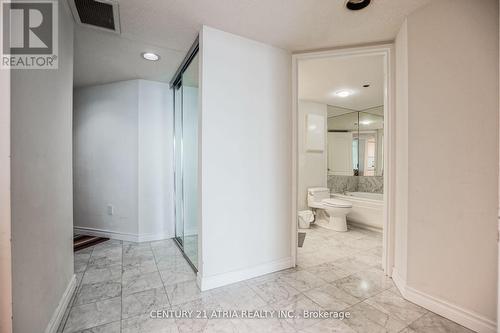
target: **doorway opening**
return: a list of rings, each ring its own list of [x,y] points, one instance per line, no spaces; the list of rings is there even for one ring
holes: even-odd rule
[[[394,257],[394,230],[392,214],[393,201],[391,188],[394,176],[391,172],[393,114],[392,109],[391,74],[391,45],[379,46],[297,54],[293,56],[293,113],[294,139],[293,196],[292,257],[296,266],[318,275],[325,274],[324,278],[336,281],[357,272],[370,270],[391,277]]]

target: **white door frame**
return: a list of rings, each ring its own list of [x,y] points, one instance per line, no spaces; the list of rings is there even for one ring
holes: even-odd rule
[[[394,85],[394,76],[395,72],[393,44],[382,44],[363,47],[346,48],[296,54],[292,55],[292,126],[293,130],[292,151],[292,218],[291,253],[293,265],[296,266],[297,250],[297,223],[298,191],[298,65],[300,61],[310,59],[332,57],[347,57],[380,55],[384,56],[385,76],[384,103],[384,196],[383,229],[383,251],[382,264],[384,271],[388,276],[392,276],[392,271],[394,264],[395,235],[394,231],[395,227],[394,215],[395,199],[394,193],[395,185],[395,146],[394,142],[395,138]]]

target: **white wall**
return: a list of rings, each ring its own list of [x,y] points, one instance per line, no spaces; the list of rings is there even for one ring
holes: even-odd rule
[[[202,119],[201,156],[202,214],[201,227],[202,259],[199,271],[202,289],[218,286],[291,266],[291,171],[292,161],[291,142],[292,138],[291,89],[291,56],[287,51],[204,26],[201,35],[201,83]]]
[[[398,228],[407,219],[407,258],[406,291],[410,299],[475,330],[487,332],[495,332],[497,277],[497,244],[498,168],[498,133],[498,1],[484,0],[479,7],[476,2],[465,0],[448,0],[434,3],[415,12],[407,18],[407,36],[403,28],[397,41],[399,67],[406,63],[408,72],[397,75],[403,83],[398,91],[398,125],[407,126],[407,168],[404,154],[399,160],[403,175],[408,173],[408,185],[399,183],[401,192],[396,197],[407,195],[407,212],[404,208],[399,211]],[[403,128],[398,130],[398,145],[404,145],[406,140]],[[407,86],[403,84],[406,76]]]
[[[298,107],[298,169],[299,173],[298,178],[298,210],[308,209],[307,200],[307,189],[311,187],[327,187],[327,135],[327,105],[309,101],[299,100]],[[324,143],[325,150],[322,152],[310,152],[306,150],[307,122],[307,114],[316,114],[324,117],[325,129],[325,145]]]
[[[0,293],[3,297],[0,297],[0,332],[4,332],[8,333],[12,332],[12,298],[11,235],[11,214],[10,171],[10,74],[10,70],[0,70]]]
[[[405,20],[398,34],[395,42],[396,74],[395,91],[396,95],[395,130],[395,197],[394,211],[396,224],[395,229],[395,266],[400,277],[405,281],[407,277],[407,236],[408,214],[408,56],[407,21]]]
[[[11,124],[12,242],[13,320],[14,332],[31,333],[39,333],[44,331],[53,317],[64,294],[73,279],[73,261],[72,156],[72,111],[73,57],[73,20],[64,2],[59,1],[59,68],[55,70],[16,70],[11,72]]]
[[[172,133],[172,100],[168,85],[160,83],[141,80],[131,80],[108,84],[75,89],[74,116],[74,163],[75,227],[79,232],[102,235],[125,240],[140,241],[173,237],[173,227]],[[108,214],[108,204],[114,207],[113,215]]]
[[[75,227],[92,229],[132,235],[138,235],[138,94],[138,81],[134,80],[76,89],[74,95],[74,198],[74,223]],[[112,205],[114,210],[113,216],[108,214],[108,205]]]
[[[157,238],[160,234],[167,239],[174,236],[173,178],[173,120],[171,92],[167,84],[139,79],[139,125],[138,129],[139,167],[138,171],[139,177],[138,213],[139,217],[139,234],[143,237]]]

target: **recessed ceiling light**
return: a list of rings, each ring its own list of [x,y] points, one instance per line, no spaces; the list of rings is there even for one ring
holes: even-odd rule
[[[360,10],[365,8],[370,4],[371,0],[347,0],[345,4],[346,8],[350,10],[357,11],[355,10]]]
[[[360,124],[365,125],[370,125],[372,122],[368,120],[364,121],[360,121]]]
[[[351,95],[352,95],[352,91],[348,90],[343,89],[345,90],[341,90],[334,92],[335,96],[343,98],[345,98]]]
[[[144,59],[151,61],[158,61],[160,58],[160,56],[154,53],[150,52],[144,52],[141,54]]]

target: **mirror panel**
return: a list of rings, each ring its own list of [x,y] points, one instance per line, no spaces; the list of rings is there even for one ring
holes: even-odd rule
[[[328,174],[336,176],[383,176],[383,151],[384,129],[383,107],[378,107],[368,110],[347,112],[341,115],[332,116],[328,118]]]
[[[327,139],[328,151],[328,174],[331,175],[352,176],[356,175],[357,163],[358,156],[357,149],[358,117],[357,111],[348,113],[328,118],[328,135]]]
[[[182,135],[183,140],[182,145],[182,164],[183,186],[183,208],[184,228],[183,233],[184,241],[183,248],[184,252],[194,266],[198,268],[198,182],[198,117],[199,109],[198,105],[199,85],[198,68],[199,70],[199,55],[197,54],[182,75],[182,117]]]
[[[359,176],[383,176],[383,150],[384,120],[383,116],[376,113],[363,112],[359,112],[359,128],[358,137],[359,141],[358,146]],[[377,110],[374,112],[381,112]]]

